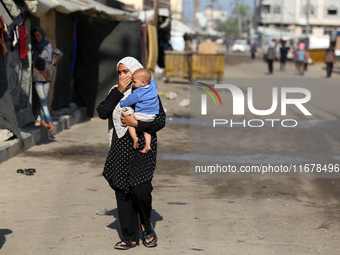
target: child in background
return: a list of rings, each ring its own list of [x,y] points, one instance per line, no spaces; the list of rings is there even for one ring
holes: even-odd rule
[[[151,79],[151,73],[146,69],[142,68],[134,72],[132,76],[132,82],[134,89],[132,93],[124,100],[120,100],[120,106],[125,107],[130,106],[135,104],[135,108],[134,117],[138,120],[146,122],[150,122],[154,120],[156,114],[159,114],[159,103],[158,96],[157,85],[155,81]],[[145,143],[145,147],[139,152],[144,153],[148,153],[151,149],[151,135],[147,133],[144,133]],[[131,137],[133,140],[133,146],[135,149],[138,148],[138,138],[134,127],[129,127],[128,129]]]

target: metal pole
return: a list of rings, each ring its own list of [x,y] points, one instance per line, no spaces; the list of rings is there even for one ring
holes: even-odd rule
[[[284,0],[281,0],[281,14],[280,29],[280,37],[282,40],[282,34],[283,20],[284,5]]]
[[[306,27],[306,34],[308,37],[309,33],[309,18],[310,4],[310,0],[307,0],[306,16],[306,24],[307,22]]]

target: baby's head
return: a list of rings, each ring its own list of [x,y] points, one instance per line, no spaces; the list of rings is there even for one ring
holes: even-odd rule
[[[147,69],[143,68],[135,71],[132,76],[132,81],[134,88],[137,88],[149,85],[151,77],[151,75],[149,71]]]

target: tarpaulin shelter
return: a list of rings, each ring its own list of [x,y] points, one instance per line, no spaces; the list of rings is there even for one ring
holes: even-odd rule
[[[55,45],[65,53],[62,61],[58,67],[52,107],[55,111],[63,107],[67,107],[70,100],[74,101],[77,105],[86,107],[89,118],[93,116],[98,88],[104,90],[113,85],[115,75],[115,71],[114,67],[120,58],[129,55],[141,59],[141,23],[135,19],[135,12],[130,12],[113,8],[92,0],[73,0],[69,1],[63,0],[41,0],[36,3],[28,4],[32,13],[40,19],[51,23],[51,13],[55,13],[54,23],[55,29],[46,29],[47,34],[55,34]],[[103,93],[98,93],[102,96]]]
[[[32,103],[32,95],[34,91],[32,87],[31,31],[37,26],[43,27],[47,33],[47,39],[64,53],[63,58],[58,66],[55,84],[50,91],[53,98],[50,102],[54,111],[64,107],[68,107],[70,101],[74,101],[77,105],[86,107],[88,116],[93,117],[98,87],[107,93],[109,87],[116,83],[115,66],[119,59],[129,55],[141,59],[142,50],[141,33],[141,22],[137,20],[135,12],[117,9],[105,5],[101,2],[90,0],[11,0],[15,5],[25,5],[26,9],[21,11],[25,16],[23,20],[15,23],[8,14],[8,27],[14,29],[21,24],[25,25],[27,49],[28,53],[25,59],[20,59],[20,52],[19,45],[11,45],[12,41],[5,44],[8,51],[1,59],[1,88],[8,88],[10,93],[1,92],[0,100],[4,99],[4,95],[11,95],[14,113],[9,117],[2,115],[3,111],[10,114],[7,97],[3,105],[0,101],[0,117],[7,120],[14,120],[8,125],[0,125],[0,129],[10,129],[18,138],[20,134],[19,129],[35,122]],[[3,0],[0,0],[1,7],[3,7]],[[4,78],[6,73],[6,85]]]
[[[53,9],[58,12],[66,14],[78,12],[84,12],[93,13],[95,12],[100,13],[104,13],[118,20],[127,20],[131,19],[131,15],[126,11],[113,8],[99,2],[92,0],[40,0],[36,1],[26,1],[26,3],[30,9],[31,13],[38,17],[46,14]]]
[[[6,6],[3,1],[0,1],[0,29],[1,33],[0,38],[1,43],[0,60],[0,133],[3,134],[9,131],[9,135],[5,137],[1,136],[0,142],[14,136],[23,140],[19,128],[34,120],[32,113],[31,102],[30,98],[31,94],[31,72],[29,62],[29,57],[26,40],[27,33],[25,25],[30,25],[26,22],[25,15],[28,9],[23,0],[17,1],[17,5],[10,1],[6,1]]]

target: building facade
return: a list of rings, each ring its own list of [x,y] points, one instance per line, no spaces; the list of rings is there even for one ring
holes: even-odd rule
[[[264,28],[273,29],[284,31],[283,33],[292,33],[296,36],[307,35],[307,34],[320,36],[321,35],[329,34],[329,32],[340,28],[340,1],[328,0],[255,0],[255,9],[254,20],[259,26],[263,26]]]

